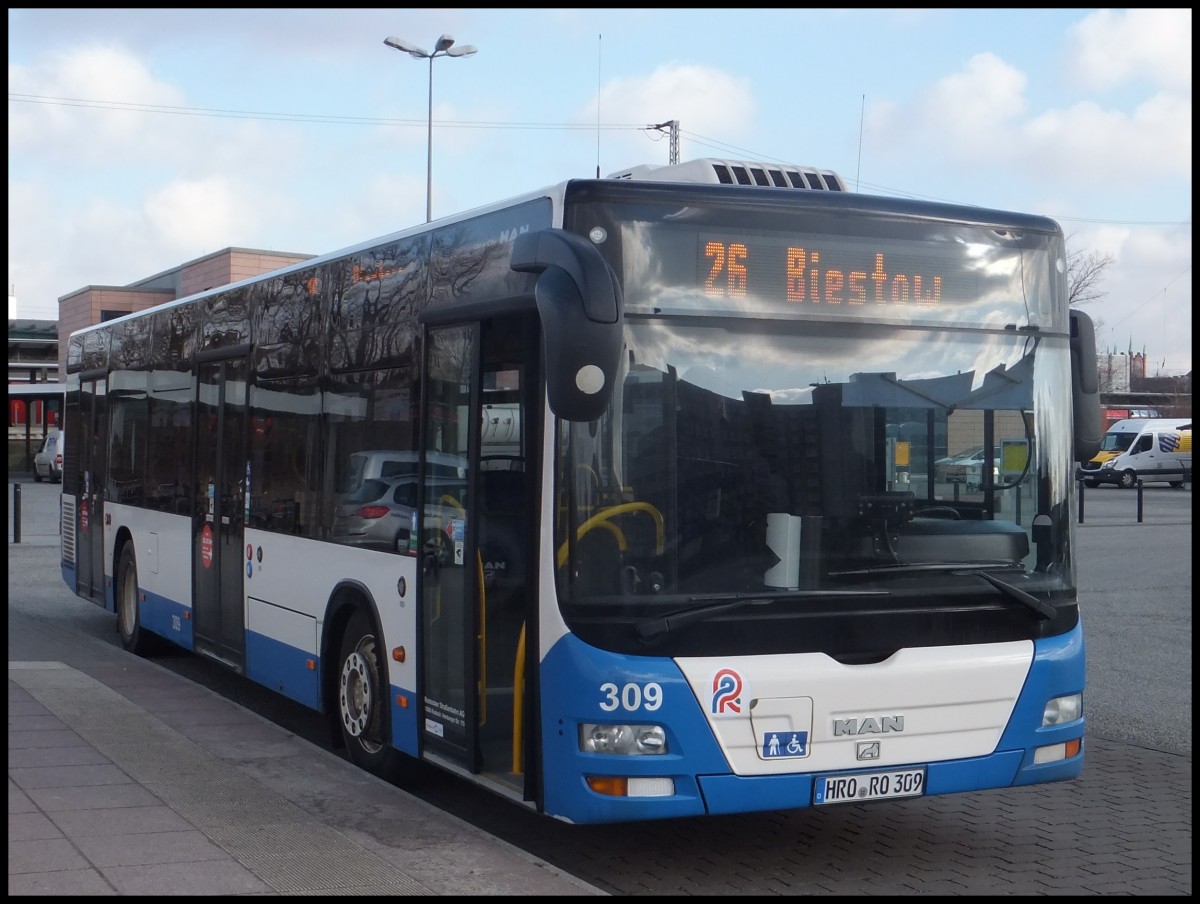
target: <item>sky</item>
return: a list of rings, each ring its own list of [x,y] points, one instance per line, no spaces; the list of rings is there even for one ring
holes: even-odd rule
[[[1049,215],[1062,225],[1071,255],[1108,259],[1089,305],[1101,352],[1145,352],[1148,376],[1184,374],[1192,367],[1192,11],[1188,9],[782,9],[8,9],[9,307],[19,318],[58,319],[57,299],[91,285],[123,286],[227,247],[322,255],[424,222],[428,197],[435,220],[572,178],[671,161],[668,122],[677,121],[680,161],[708,157],[832,168],[856,191]],[[470,56],[416,59],[383,43],[392,35],[430,52],[443,33],[478,50]]]

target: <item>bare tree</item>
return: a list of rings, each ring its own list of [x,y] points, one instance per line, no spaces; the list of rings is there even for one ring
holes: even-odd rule
[[[1068,304],[1081,306],[1094,302],[1104,297],[1107,293],[1099,290],[1105,271],[1115,260],[1112,254],[1105,252],[1079,250],[1081,251],[1068,252],[1067,260]]]

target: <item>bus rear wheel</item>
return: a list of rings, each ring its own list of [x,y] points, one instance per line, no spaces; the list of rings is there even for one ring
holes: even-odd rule
[[[142,627],[140,617],[140,605],[136,561],[132,542],[128,542],[123,547],[118,564],[115,599],[119,634],[123,648],[138,655],[149,655],[159,647],[156,637]]]
[[[373,625],[363,610],[359,609],[351,618],[342,637],[339,658],[337,698],[337,719],[348,758],[359,767],[386,780],[394,781],[402,777],[407,757],[389,745],[387,709],[390,693],[379,657],[378,645]]]

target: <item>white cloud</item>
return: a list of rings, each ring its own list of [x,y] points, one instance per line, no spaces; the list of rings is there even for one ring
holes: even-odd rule
[[[179,106],[186,102],[178,90],[153,78],[141,61],[120,49],[92,45],[66,53],[47,53],[31,66],[9,65],[9,93],[57,99],[56,103],[12,102],[9,108],[9,153],[31,151],[44,158],[68,158],[73,166],[108,165],[115,158],[128,161],[153,159],[164,150],[158,141],[148,141],[146,136],[159,134],[153,123],[162,116],[120,109],[121,104]],[[186,125],[186,117],[179,117],[175,132]],[[110,106],[94,106],[98,102],[109,102]]]
[[[1133,228],[1117,225],[1094,225],[1070,233],[1069,243],[1072,248],[1112,255],[1112,261],[1098,286],[1103,297],[1083,308],[1098,322],[1097,341],[1104,350],[1126,351],[1131,345],[1135,351],[1146,350],[1153,364],[1148,371],[1152,376],[1161,367],[1165,373],[1181,373],[1191,368],[1191,276],[1192,244],[1190,227]]]
[[[1030,170],[1041,168],[1045,175],[1103,187],[1108,190],[1135,191],[1155,182],[1191,177],[1191,103],[1172,95],[1154,95],[1129,113],[1113,108],[1104,108],[1092,101],[1084,101],[1065,108],[1046,111],[1022,126],[1016,147]],[[1135,161],[1147,161],[1147,166],[1137,166]]]
[[[174,249],[176,255],[191,255],[198,248],[214,251],[232,244],[240,244],[237,236],[254,235],[260,231],[259,218],[260,202],[237,189],[227,177],[211,176],[200,180],[172,182],[149,194],[141,206],[145,221],[140,232],[153,236],[162,247]]]
[[[1079,77],[1096,86],[1109,88],[1134,78],[1146,78],[1164,87],[1184,93],[1190,98],[1192,79],[1192,9],[1137,9],[1117,10],[1105,9],[1088,16],[1071,30],[1071,65]]]
[[[919,154],[935,146],[938,154],[973,172],[989,163],[1019,166],[1033,183],[1061,180],[1078,188],[1102,188],[1109,192],[1135,193],[1151,183],[1187,177],[1191,174],[1191,98],[1169,93],[1154,93],[1128,111],[1089,99],[1066,106],[1028,113],[1028,79],[1024,74],[990,52],[973,56],[962,70],[939,81],[909,107],[874,105],[869,118],[872,145]],[[1130,161],[1153,161],[1153,167],[1136,168]]]
[[[982,53],[971,58],[962,70],[938,81],[909,107],[877,103],[871,106],[867,124],[872,145],[921,153],[935,147],[937,152],[971,168],[977,168],[984,162],[1009,156],[1013,145],[1012,136],[1027,108],[1025,93],[1028,80],[1024,73],[991,53]]]
[[[645,77],[619,78],[606,82],[598,97],[600,121],[606,124],[657,124],[670,119],[678,120],[687,131],[723,142],[747,143],[746,135],[752,131],[756,117],[755,97],[748,81],[712,67],[672,63],[659,67]],[[604,168],[605,173],[628,166],[649,162],[668,163],[669,157],[665,142],[656,147],[651,141],[666,142],[665,134],[649,130],[645,133],[605,132],[606,157],[615,163]],[[584,125],[597,123],[597,98],[593,97],[576,115],[576,121]],[[681,153],[681,158],[720,154],[710,148],[703,148],[699,154]]]

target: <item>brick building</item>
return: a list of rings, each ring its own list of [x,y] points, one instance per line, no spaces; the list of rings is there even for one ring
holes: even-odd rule
[[[64,340],[75,330],[213,288],[232,283],[309,259],[315,255],[278,252],[229,247],[124,286],[107,286],[89,285],[59,298],[58,336]],[[58,379],[65,383],[67,343],[57,343]]]

